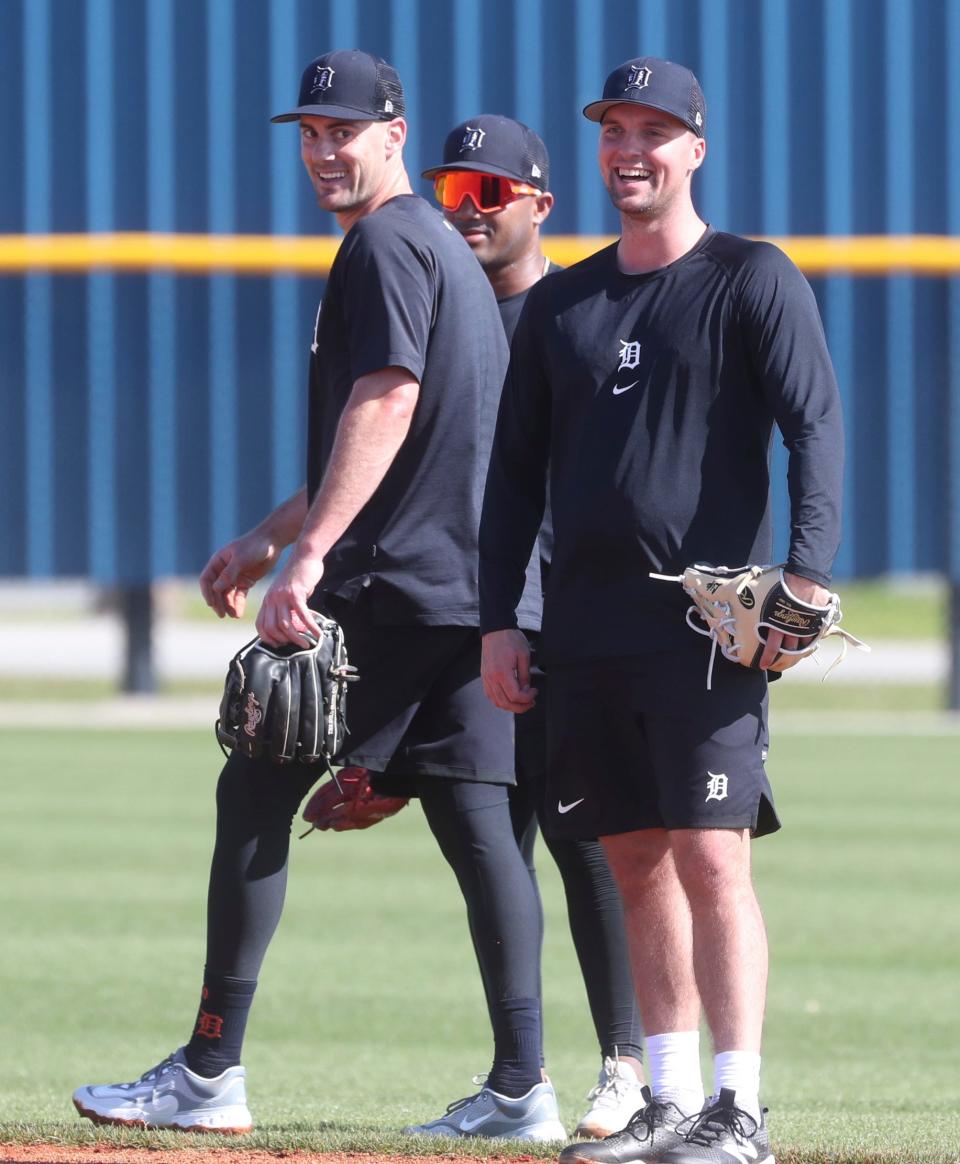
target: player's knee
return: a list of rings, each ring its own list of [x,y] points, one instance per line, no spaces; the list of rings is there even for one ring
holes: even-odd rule
[[[602,838],[603,849],[615,880],[625,901],[630,902],[638,895],[643,894],[652,883],[665,876],[673,873],[669,842],[665,831],[657,829],[631,832]]]
[[[744,830],[714,829],[675,830],[671,835],[671,848],[678,877],[692,905],[697,899],[718,900],[747,891],[752,892],[749,857],[749,834]]]

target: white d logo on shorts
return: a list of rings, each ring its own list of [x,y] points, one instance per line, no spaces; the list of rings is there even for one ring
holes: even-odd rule
[[[714,774],[708,770],[707,795],[705,799],[705,803],[711,800],[715,800],[720,801],[726,799],[728,795],[728,778],[726,774]]]

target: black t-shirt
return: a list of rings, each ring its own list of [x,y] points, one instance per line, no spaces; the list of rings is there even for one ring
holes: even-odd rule
[[[511,344],[518,322],[530,288],[529,287],[519,293],[497,300],[498,308],[508,344]],[[547,259],[543,271],[543,276],[562,270],[563,268]]]
[[[308,497],[313,500],[329,460],[337,425],[356,379],[390,366],[404,367],[420,382],[420,392],[409,433],[377,490],[325,558],[321,591],[352,598],[368,587],[374,619],[381,624],[478,625],[477,536],[483,485],[508,352],[493,293],[468,245],[425,200],[411,194],[394,198],[358,222],[347,232],[334,261],[318,315],[310,366],[308,460]]]
[[[790,454],[788,477],[791,505],[790,570],[826,585],[839,539],[843,443],[839,396],[812,290],[795,266],[778,248],[708,229],[693,250],[663,269],[638,276],[619,272],[616,244],[532,287],[514,337],[488,480],[481,532],[481,630],[512,627],[520,580],[543,513],[547,460],[556,545],[545,597],[542,650],[547,662],[630,654],[690,642],[683,616],[688,601],[679,585],[651,580],[650,571],[676,575],[693,562],[734,565],[771,560],[768,457],[773,426],[778,425]]]

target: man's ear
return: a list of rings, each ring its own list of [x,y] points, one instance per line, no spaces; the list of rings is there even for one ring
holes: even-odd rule
[[[385,151],[388,158],[401,151],[405,143],[407,132],[407,126],[404,118],[395,118],[386,125]]]
[[[554,203],[554,198],[551,192],[545,192],[535,197],[535,210],[532,221],[535,225],[539,225],[547,219]]]
[[[690,170],[693,171],[700,168],[703,163],[706,152],[706,141],[703,137],[694,136],[694,140],[692,144],[690,156]]]

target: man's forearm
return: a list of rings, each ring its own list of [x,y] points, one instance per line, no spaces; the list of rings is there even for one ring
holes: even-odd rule
[[[326,472],[302,524],[295,552],[300,556],[322,560],[380,486],[408,434],[419,393],[419,386],[401,369],[388,369],[359,380],[340,420]]]
[[[304,486],[279,505],[259,523],[253,532],[260,534],[276,544],[280,550],[298,539],[308,512],[306,487]]]

